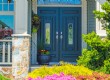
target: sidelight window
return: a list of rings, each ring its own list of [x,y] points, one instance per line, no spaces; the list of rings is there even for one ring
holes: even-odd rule
[[[45,23],[45,44],[50,44],[50,23]]]
[[[74,24],[70,23],[68,25],[68,44],[71,44],[69,45],[73,44],[73,25]]]

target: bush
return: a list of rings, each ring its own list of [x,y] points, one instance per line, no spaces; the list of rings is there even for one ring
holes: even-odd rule
[[[80,56],[78,60],[77,59],[78,65],[82,65],[89,68],[93,70],[97,70],[100,71],[100,70],[106,73],[110,73],[110,40],[109,40],[106,38],[101,39],[98,35],[97,36],[95,32],[93,32],[86,35],[83,35],[83,38],[86,43],[87,43],[90,48],[91,49],[84,49],[82,52],[82,56]]]
[[[76,80],[110,80],[110,75],[105,74],[101,73],[98,73],[94,72],[93,75],[87,76],[80,76],[76,77]]]
[[[0,74],[0,80],[12,80],[10,79],[9,79]]]
[[[89,70],[89,69],[82,66],[75,66],[71,64],[65,63],[67,64],[62,64],[59,66],[55,66],[57,65],[50,67],[48,67],[44,66],[40,68],[36,69],[30,73],[29,73],[28,77],[35,78],[40,77],[44,77],[48,75],[58,74],[63,73],[66,75],[71,75],[75,77],[75,76],[84,75],[92,75],[92,70]]]

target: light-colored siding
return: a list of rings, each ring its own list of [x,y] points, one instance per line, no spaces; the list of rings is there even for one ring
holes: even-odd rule
[[[87,0],[87,24],[88,32],[87,30],[88,33],[92,31],[96,31],[96,19],[94,17],[93,11],[96,10],[96,4],[95,0]]]

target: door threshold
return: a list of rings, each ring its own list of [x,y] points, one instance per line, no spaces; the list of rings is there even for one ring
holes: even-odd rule
[[[60,65],[60,62],[50,62],[49,65]],[[66,62],[68,63],[76,65],[78,63],[76,62]]]
[[[60,62],[49,62],[49,65],[46,66],[59,65],[60,65]],[[40,65],[37,63],[35,64],[30,65],[32,68],[32,66],[36,66],[40,67],[44,65]],[[76,62],[67,62],[74,65],[75,65],[78,63]]]

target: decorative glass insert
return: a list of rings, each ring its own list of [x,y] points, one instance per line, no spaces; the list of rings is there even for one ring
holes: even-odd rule
[[[50,44],[50,23],[45,23],[45,44]]]
[[[38,5],[45,4],[67,4],[65,5],[77,4],[75,5],[81,4],[81,0],[38,0]]]
[[[68,44],[73,44],[73,25],[74,24],[70,23],[68,25]]]
[[[10,2],[7,0],[0,0],[0,11],[14,11],[14,0],[11,0]]]
[[[0,15],[0,24],[4,24],[2,25],[7,26],[11,28],[12,29],[14,29],[14,16],[12,15]]]

